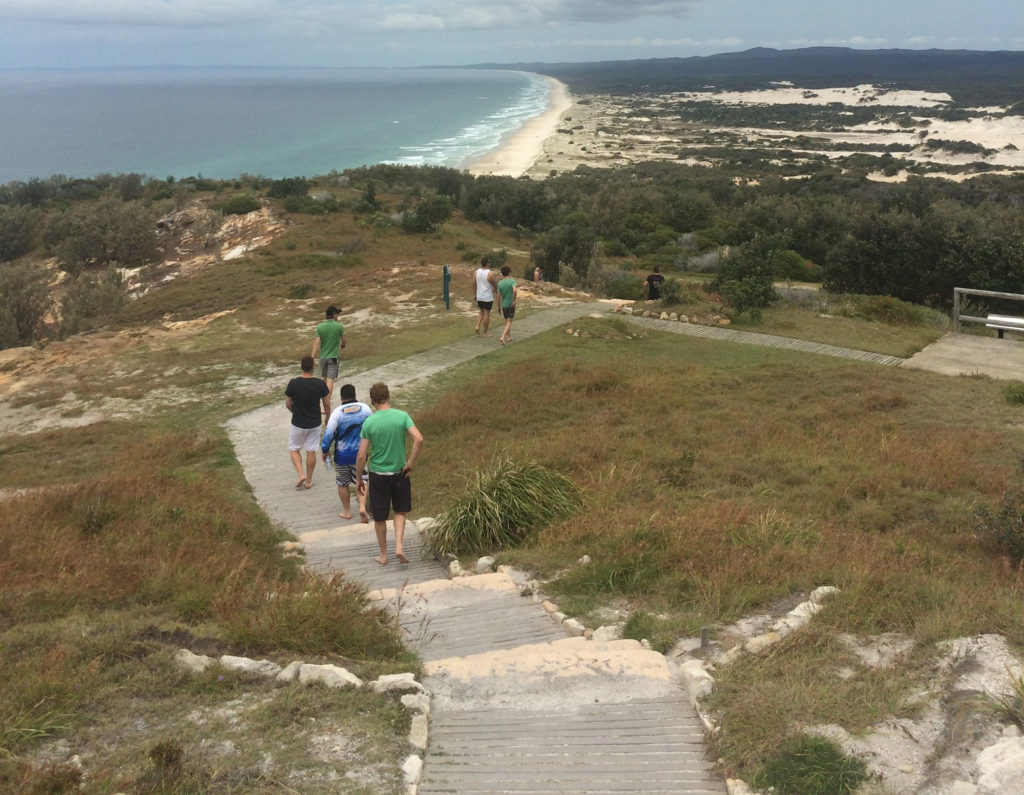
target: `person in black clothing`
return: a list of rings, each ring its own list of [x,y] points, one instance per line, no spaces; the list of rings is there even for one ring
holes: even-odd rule
[[[659,271],[659,267],[654,267],[653,272],[646,277],[646,292],[648,300],[657,300],[660,298],[661,286],[665,280]]]
[[[300,364],[302,372],[301,377],[291,379],[286,388],[286,407],[292,414],[289,436],[289,446],[291,461],[299,477],[295,489],[309,489],[312,484],[312,478],[320,442],[321,418],[320,405],[323,405],[324,413],[329,411],[329,391],[325,382],[321,379],[313,376],[314,360],[312,356],[304,356]],[[306,450],[306,469],[303,473],[301,450]]]

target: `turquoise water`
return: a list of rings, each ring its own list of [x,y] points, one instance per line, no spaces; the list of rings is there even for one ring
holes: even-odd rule
[[[497,146],[502,136],[546,110],[550,90],[545,78],[529,73],[493,70],[289,69],[232,69],[226,68],[69,71],[0,71],[0,183],[61,174],[71,177],[89,177],[104,173],[139,173],[158,178],[197,176],[228,180],[246,173],[275,178],[315,175],[378,162],[457,166]]]

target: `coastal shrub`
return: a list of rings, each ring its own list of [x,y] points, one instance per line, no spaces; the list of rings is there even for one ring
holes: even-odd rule
[[[848,755],[835,743],[822,737],[810,736],[800,736],[784,741],[777,755],[767,761],[751,783],[761,791],[772,787],[777,795],[841,795],[854,792],[867,778],[867,770],[864,761]]]
[[[42,329],[44,317],[50,306],[49,288],[45,274],[38,264],[23,263],[15,264],[0,264],[0,296],[4,297],[0,305],[0,349],[30,344],[37,339]]]
[[[770,237],[757,234],[752,241],[735,248],[731,255],[722,260],[718,273],[711,284],[712,289],[721,293],[728,303],[739,313],[767,306],[777,297],[774,287],[774,262],[776,250]]]
[[[987,538],[995,544],[997,548],[1010,557],[1015,566],[1024,561],[1024,491],[1013,493],[1004,493],[998,506],[994,510],[982,505],[976,509],[976,530],[979,537]]]
[[[540,530],[556,520],[569,516],[581,507],[581,499],[578,489],[569,478],[535,463],[518,463],[506,458],[499,461],[488,470],[475,471],[468,479],[465,493],[452,507],[440,514],[431,529],[425,546],[428,553],[435,555],[494,552],[519,546],[534,537]]]
[[[14,205],[10,206],[0,205],[0,263],[13,260],[29,252],[32,248],[41,217],[40,212],[32,207]]]
[[[302,177],[293,177],[281,179],[271,181],[267,188],[267,196],[275,198],[301,197],[306,195],[308,191],[309,185],[308,181]]]
[[[117,270],[110,270],[101,277],[81,273],[70,285],[61,302],[60,337],[64,338],[108,321],[114,316],[124,303],[124,295],[122,289],[122,278]]]
[[[125,268],[142,265],[157,258],[159,254],[154,211],[139,201],[123,202],[113,197],[105,197],[93,203],[49,215],[43,227],[43,244],[57,258],[60,269],[76,275],[87,265],[99,266],[117,263]]]
[[[1002,393],[1005,399],[1008,403],[1017,405],[1024,404],[1024,383],[1018,381],[1014,381],[1007,384],[1003,387]]]
[[[258,199],[250,195],[239,195],[229,199],[220,205],[220,212],[224,215],[243,215],[260,209],[261,205]]]
[[[451,217],[454,209],[452,201],[447,195],[426,196],[410,210],[405,211],[402,215],[401,226],[404,231],[412,233],[428,233],[436,231]]]
[[[630,273],[622,273],[607,284],[606,292],[610,298],[629,300],[634,301],[641,300],[643,296],[643,280],[637,275]]]

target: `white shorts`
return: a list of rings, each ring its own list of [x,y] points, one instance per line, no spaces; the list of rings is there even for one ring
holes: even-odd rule
[[[289,434],[289,450],[294,451],[303,450],[310,452],[318,450],[320,445],[321,427],[317,427],[306,429],[290,425]]]

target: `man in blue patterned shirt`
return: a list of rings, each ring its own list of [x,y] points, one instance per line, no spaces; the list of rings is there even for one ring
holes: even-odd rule
[[[355,387],[351,384],[344,384],[339,391],[341,403],[330,415],[321,440],[321,450],[326,464],[331,446],[334,445],[334,458],[338,493],[343,507],[339,517],[345,519],[352,519],[350,507],[351,487],[355,485],[357,456],[360,446],[360,436],[363,423],[372,413],[370,407],[356,400]],[[357,497],[361,522],[368,523],[368,517],[365,506],[365,492],[361,495],[357,488]]]

